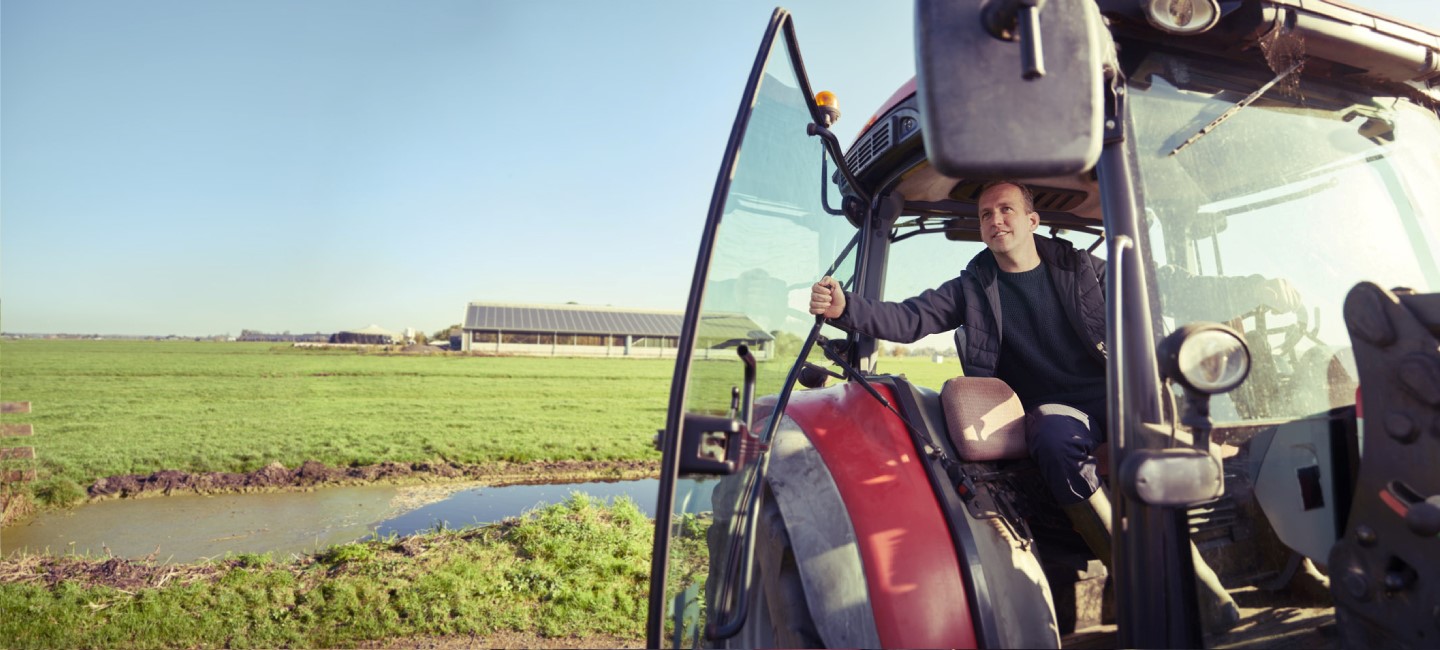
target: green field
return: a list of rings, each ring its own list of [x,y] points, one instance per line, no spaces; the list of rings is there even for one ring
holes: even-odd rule
[[[338,467],[384,462],[521,463],[545,460],[659,460],[651,444],[655,430],[663,426],[673,360],[380,355],[344,350],[309,350],[263,343],[41,340],[7,340],[0,344],[0,400],[32,402],[32,413],[4,415],[6,423],[32,423],[36,434],[23,442],[36,448],[39,479],[83,486],[103,477],[171,469],[193,472],[248,472],[276,461],[292,468],[310,459]],[[907,373],[915,382],[935,387],[958,371],[956,363],[936,364],[919,357],[881,358],[880,370]],[[738,384],[741,375],[738,362],[700,362],[698,373]],[[761,394],[775,390],[790,360],[766,363]]]
[[[310,351],[272,344],[191,342],[7,340],[0,345],[3,401],[31,401],[31,414],[5,416],[5,421],[32,423],[40,477],[62,478],[84,485],[106,476],[162,470],[246,472],[277,461],[291,468],[308,459],[335,466],[363,465],[381,462],[447,461],[464,464],[562,459],[601,460],[659,458],[651,445],[655,430],[662,426],[673,360],[494,358],[459,356],[391,356],[343,351]]]
[[[946,380],[963,375],[959,362],[953,357],[946,357],[942,363],[934,363],[929,357],[915,356],[904,357],[879,357],[876,369],[877,373],[904,375],[912,383],[939,391]]]

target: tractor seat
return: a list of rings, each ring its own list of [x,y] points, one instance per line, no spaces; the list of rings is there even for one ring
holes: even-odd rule
[[[1015,393],[1003,380],[986,377],[956,377],[945,382],[940,393],[940,399],[945,416],[949,436],[961,460],[974,462],[1025,458],[1029,455],[1026,440],[1024,408]]]
[[[950,438],[961,460],[975,462],[1027,458],[1028,454],[1025,426],[1026,419],[1024,409],[1015,393],[1003,380],[983,377],[957,377],[947,381],[942,388],[940,398]],[[1101,443],[1094,451],[1098,472],[1103,477],[1108,477],[1110,472],[1108,443]]]

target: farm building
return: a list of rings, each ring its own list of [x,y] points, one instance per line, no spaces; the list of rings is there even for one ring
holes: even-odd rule
[[[547,356],[598,356],[675,358],[683,320],[683,313],[569,305],[520,305],[473,302],[468,305],[461,338],[461,349],[465,351],[501,354]],[[752,320],[742,315],[725,314],[702,319],[698,355],[718,354],[741,343],[748,344],[758,358],[770,358],[773,337]]]
[[[386,345],[394,344],[400,342],[400,335],[373,324],[367,327],[353,330],[340,331],[330,337],[329,343],[340,344],[353,344]]]

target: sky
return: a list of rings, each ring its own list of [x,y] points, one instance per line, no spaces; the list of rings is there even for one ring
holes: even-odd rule
[[[774,5],[769,2],[398,0],[3,0],[0,4],[0,330],[17,333],[236,335],[242,330],[328,332],[372,324],[430,332],[461,321],[469,301],[683,310],[710,195],[751,62]],[[813,89],[836,92],[843,115],[833,130],[846,145],[878,106],[914,74],[911,2],[846,0],[788,1]],[[1403,19],[1440,26],[1440,3],[1424,0],[1374,0],[1362,3]]]

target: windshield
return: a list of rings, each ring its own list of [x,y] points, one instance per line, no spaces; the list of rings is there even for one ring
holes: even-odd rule
[[[942,232],[914,235],[912,225],[921,221],[916,217],[904,216],[897,222],[889,249],[882,298],[888,301],[902,301],[957,277],[971,259],[985,247],[979,242],[949,240]],[[954,331],[924,337],[912,343],[883,341],[879,344],[873,371],[880,374],[903,374],[911,383],[938,391],[946,381],[964,373],[955,344]]]
[[[1225,322],[1245,334],[1255,361],[1251,376],[1240,389],[1211,403],[1216,422],[1300,418],[1355,403],[1356,373],[1342,307],[1347,292],[1361,281],[1425,291],[1440,291],[1436,254],[1440,221],[1440,123],[1434,113],[1399,97],[1364,94],[1292,77],[1185,146],[1205,125],[1275,76],[1269,70],[1241,70],[1157,53],[1144,62],[1132,77],[1130,94],[1151,255],[1165,331],[1194,320]]]
[[[734,401],[745,374],[736,349],[743,343],[757,359],[756,386],[757,406],[752,435],[766,430],[768,412],[816,320],[808,311],[810,287],[837,263],[856,231],[845,218],[829,209],[839,205],[837,192],[824,173],[822,139],[806,135],[811,116],[808,99],[785,47],[778,40],[766,63],[734,166],[714,240],[696,330],[696,340],[685,393],[685,412],[700,415],[734,415]],[[737,606],[735,592],[721,593],[721,583],[736,584],[743,554],[736,543],[743,536],[757,462],[719,480],[681,477],[675,486],[670,580],[667,587],[669,642],[681,647],[701,644],[705,620],[732,618]],[[848,284],[855,272],[852,254],[832,273],[837,280]],[[844,338],[838,329],[824,333]]]

